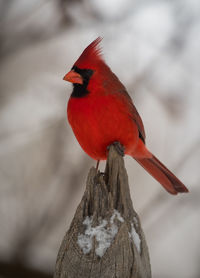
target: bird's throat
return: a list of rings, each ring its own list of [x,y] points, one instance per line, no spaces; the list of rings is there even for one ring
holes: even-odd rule
[[[89,92],[87,89],[87,86],[85,86],[78,84],[73,84],[73,90],[71,96],[73,98],[78,98],[86,96]]]

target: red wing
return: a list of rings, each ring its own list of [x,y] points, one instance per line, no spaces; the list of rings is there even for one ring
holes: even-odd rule
[[[140,138],[145,144],[145,133],[143,123],[141,118],[136,108],[133,103],[131,98],[127,92],[125,87],[124,86],[117,77],[104,62],[103,64],[103,73],[106,78],[105,79],[103,83],[103,86],[105,94],[109,93],[115,95],[123,104],[124,102],[124,112],[128,113],[129,117],[134,121],[138,128]]]
[[[130,116],[134,122],[135,122],[138,128],[139,134],[139,136],[144,143],[145,143],[145,132],[143,123],[141,118],[136,108],[133,103],[131,98],[125,89],[124,87],[124,89],[120,91],[120,98],[124,100],[123,101],[128,109],[129,109]]]

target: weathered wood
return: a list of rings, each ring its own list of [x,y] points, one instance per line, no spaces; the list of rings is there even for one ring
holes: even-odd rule
[[[110,149],[106,167],[105,174],[97,172],[95,168],[91,168],[88,177],[85,192],[81,202],[78,207],[70,227],[63,240],[58,254],[54,278],[113,278],[147,278],[151,277],[151,271],[148,250],[143,232],[141,227],[139,218],[133,208],[129,189],[127,173],[125,168],[123,159],[117,152],[112,145]]]

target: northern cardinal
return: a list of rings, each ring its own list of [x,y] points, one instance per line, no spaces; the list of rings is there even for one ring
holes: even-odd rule
[[[119,142],[124,148],[124,153],[131,156],[146,170],[171,194],[176,194],[179,192],[188,192],[188,190],[181,181],[160,162],[147,148],[145,144],[145,133],[143,124],[141,118],[124,86],[117,77],[106,64],[102,57],[99,45],[101,38],[99,37],[90,44],[83,52],[75,63],[70,71],[65,75],[63,79],[73,83],[73,90],[70,98],[68,102],[67,112],[69,122],[78,141],[82,148],[89,156],[98,161],[107,159],[107,148],[114,142]]]

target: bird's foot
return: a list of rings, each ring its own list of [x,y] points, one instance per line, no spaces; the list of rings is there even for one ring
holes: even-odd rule
[[[116,141],[114,142],[110,145],[114,145],[115,148],[119,155],[124,156],[125,147],[124,149],[124,147],[120,142]],[[111,146],[108,146],[108,151],[110,147]]]

